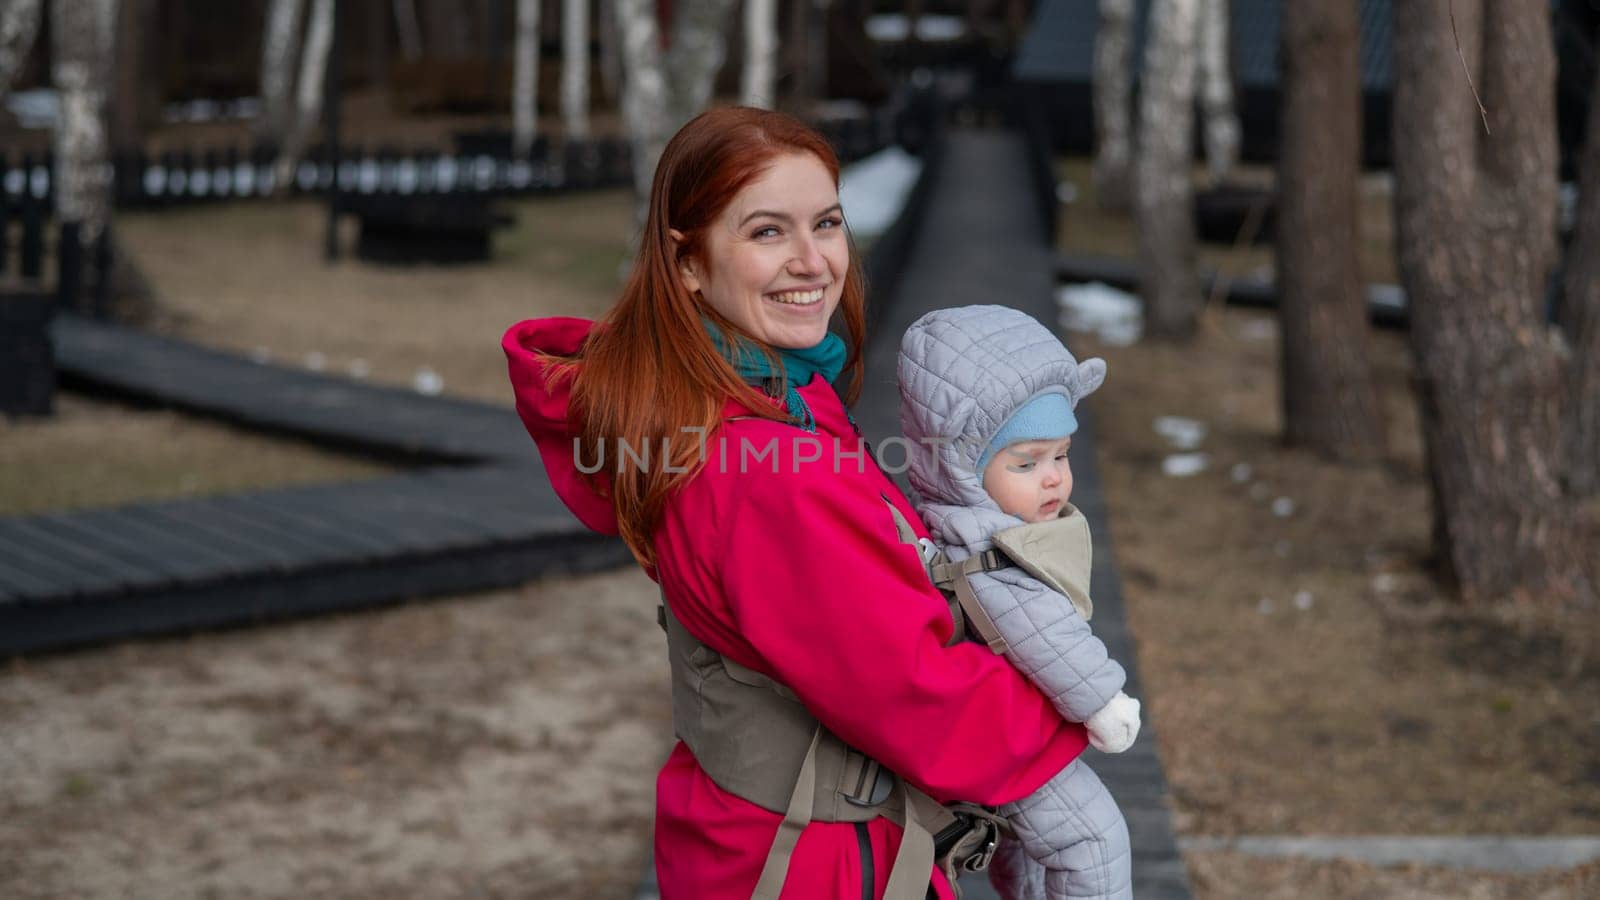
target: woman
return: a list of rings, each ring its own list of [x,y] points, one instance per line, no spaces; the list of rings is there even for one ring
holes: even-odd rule
[[[829,898],[954,896],[948,880],[932,863],[931,821],[927,798],[998,805],[1027,795],[1083,751],[1083,726],[1066,722],[1004,659],[973,643],[951,643],[955,625],[945,599],[928,582],[915,540],[927,536],[903,495],[866,455],[846,410],[862,383],[864,292],[838,202],[838,161],[822,137],[789,116],[754,109],[725,107],[700,115],[672,138],[658,163],[637,259],[618,304],[599,322],[550,318],[516,324],[504,338],[519,413],[537,443],[555,491],[588,528],[621,536],[662,590],[674,661],[674,722],[681,738],[658,777],[655,852],[662,898]],[[716,681],[789,707],[746,716],[706,698]],[[830,804],[840,765],[857,777],[858,794]],[[771,737],[781,726],[801,735],[801,745]],[[827,330],[837,312],[847,338]]]

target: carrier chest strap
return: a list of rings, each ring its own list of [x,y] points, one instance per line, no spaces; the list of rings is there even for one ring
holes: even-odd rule
[[[996,654],[1005,654],[1008,646],[992,619],[980,604],[970,583],[970,575],[1009,567],[1013,565],[1005,555],[994,549],[989,549],[958,562],[935,562],[929,566],[930,579],[941,589],[953,591],[959,605],[973,632]]]

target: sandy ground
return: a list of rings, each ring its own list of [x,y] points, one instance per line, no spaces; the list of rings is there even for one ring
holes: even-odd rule
[[[670,722],[663,640],[654,620],[652,584],[638,572],[544,581],[519,590],[228,633],[132,644],[10,663],[0,679],[0,895],[11,897],[630,897],[643,868],[653,801],[653,775],[669,748]]]

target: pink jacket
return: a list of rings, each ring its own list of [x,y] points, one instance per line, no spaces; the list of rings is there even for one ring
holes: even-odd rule
[[[816,434],[759,418],[727,422],[706,441],[706,464],[667,505],[655,542],[658,580],[685,629],[715,651],[786,684],[831,732],[937,798],[997,804],[1025,797],[1082,752],[1087,743],[1083,726],[1068,722],[1003,658],[972,642],[945,648],[953,628],[945,600],[928,582],[917,549],[899,542],[886,498],[921,532],[921,521],[898,489],[865,454],[856,455],[859,437],[831,386],[820,377],[800,390],[817,421]],[[746,900],[756,883],[781,817],[717,788],[680,741],[658,776],[654,847],[662,900]],[[535,352],[574,353],[593,324],[584,319],[554,318],[520,322],[503,337],[519,414],[536,442],[556,493],[587,527],[603,533],[618,533],[610,502],[589,490],[575,468],[567,389],[551,385]],[[846,823],[811,823],[795,849],[783,897],[810,900],[862,897],[865,878],[873,882],[872,896],[882,896],[901,830],[879,818],[861,827]],[[932,873],[937,897],[953,896],[943,876]],[[608,448],[605,466],[615,472],[614,448]],[[586,447],[583,462],[592,468],[595,450]],[[759,456],[775,438],[775,451]]]

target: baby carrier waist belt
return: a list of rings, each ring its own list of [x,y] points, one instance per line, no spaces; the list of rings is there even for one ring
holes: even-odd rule
[[[925,900],[929,873],[936,861],[935,834],[951,849],[937,860],[954,882],[954,869],[977,870],[987,865],[996,844],[998,826],[987,810],[964,803],[947,808],[866,756],[854,750],[820,724],[787,687],[712,650],[693,637],[674,616],[663,595],[659,616],[669,642],[674,728],[708,776],[722,789],[783,817],[752,900],[778,900],[795,844],[807,822],[865,822],[883,815],[905,830],[890,876],[884,900]]]

